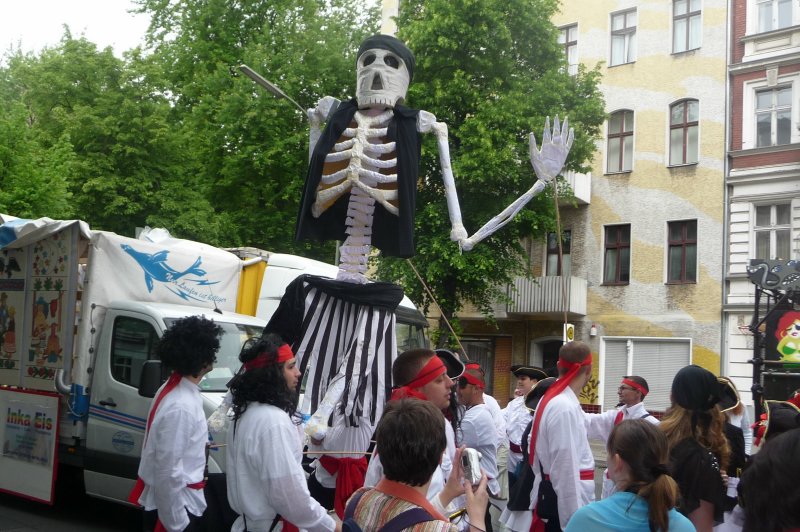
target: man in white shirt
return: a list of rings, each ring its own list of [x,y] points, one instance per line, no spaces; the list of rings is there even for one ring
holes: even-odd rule
[[[442,359],[429,349],[416,349],[406,351],[398,356],[392,366],[392,380],[394,385],[391,400],[413,397],[422,400],[430,401],[440,410],[445,410],[450,404],[450,395],[454,382],[447,373],[448,367]],[[432,475],[428,490],[428,499],[442,509],[447,509],[453,499],[459,496],[464,492],[463,488],[448,481],[453,470],[456,451],[454,432],[449,422],[445,421],[444,425],[447,443],[441,462]],[[374,454],[369,462],[363,486],[372,487],[377,485],[383,476],[383,469],[379,454]]]
[[[208,428],[198,385],[203,376],[213,368],[222,330],[213,321],[197,316],[189,316],[175,321],[165,332],[155,349],[162,363],[173,371],[168,381],[159,389],[150,410],[138,473],[139,479],[129,498],[129,502],[142,505],[145,510],[144,523],[146,529],[173,532],[205,529],[201,518],[207,506],[203,491],[205,484],[206,446],[208,439]]]
[[[578,398],[582,389],[591,377],[592,356],[588,345],[579,341],[571,341],[560,347],[558,364],[559,378],[547,391],[537,407],[531,431],[530,460],[536,476],[532,492],[533,520],[533,530],[544,530],[548,532],[558,532],[565,526],[576,510],[594,500],[594,460],[588,441],[582,409]]]
[[[507,464],[508,469],[509,487],[513,486],[517,477],[516,469],[520,466],[523,452],[522,446],[526,444],[522,440],[522,435],[526,427],[531,421],[530,411],[525,403],[525,398],[532,388],[541,380],[547,378],[546,372],[542,369],[534,366],[522,365],[512,365],[511,370],[517,380],[514,398],[503,411],[506,426],[505,437],[508,441],[509,449]]]
[[[460,443],[481,453],[480,465],[488,477],[488,489],[491,494],[499,494],[500,486],[497,479],[498,474],[497,459],[498,435],[492,415],[484,403],[484,397],[485,381],[483,372],[468,365],[463,375],[459,378],[457,391],[459,402],[467,409],[460,425],[461,436]],[[491,516],[487,509],[486,518],[482,529],[488,532],[492,530]]]
[[[588,438],[606,443],[614,427],[622,421],[628,419],[644,419],[653,424],[658,424],[659,420],[647,411],[644,406],[643,401],[650,390],[646,380],[639,376],[624,376],[618,390],[619,403],[617,409],[611,409],[599,414],[584,413],[584,417]],[[603,488],[601,498],[606,498],[615,492],[615,483],[608,476],[607,471],[603,472]]]

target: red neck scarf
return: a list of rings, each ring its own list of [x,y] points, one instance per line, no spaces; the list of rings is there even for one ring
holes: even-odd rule
[[[424,400],[428,399],[419,389],[446,372],[446,367],[440,358],[434,355],[410,382],[393,390],[390,401],[409,397],[413,397]]]
[[[568,387],[582,367],[591,365],[592,361],[591,352],[584,361],[579,363],[572,363],[559,359],[557,364],[558,368],[567,369],[567,373],[561,377],[549,388],[540,401],[535,413],[533,424],[531,431],[531,441],[529,451],[529,464],[533,466],[536,443],[540,421],[545,408],[551,399],[559,394]]]

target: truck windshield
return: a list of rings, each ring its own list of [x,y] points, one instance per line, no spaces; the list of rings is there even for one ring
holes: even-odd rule
[[[425,330],[424,326],[418,323],[405,323],[398,321],[395,328],[398,354],[410,349],[423,348],[428,348],[428,342],[425,334]]]
[[[238,371],[241,365],[238,358],[242,345],[250,338],[257,337],[262,334],[263,326],[228,323],[215,320],[216,324],[222,328],[223,333],[220,339],[220,347],[216,356],[217,360],[212,370],[204,376],[199,385],[203,391],[216,392],[223,392],[227,391],[226,385],[229,381]],[[170,327],[172,320],[165,320],[166,325]]]

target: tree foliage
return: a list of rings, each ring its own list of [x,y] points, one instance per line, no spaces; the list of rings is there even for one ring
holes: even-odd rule
[[[604,115],[598,72],[581,70],[574,78],[567,73],[563,49],[557,44],[558,30],[549,22],[558,5],[555,0],[405,0],[398,19],[399,35],[415,53],[417,66],[408,99],[410,106],[430,111],[448,125],[452,165],[465,226],[471,234],[535,183],[535,176],[529,162],[528,135],[532,130],[540,141],[546,116],[568,116],[576,134],[567,167],[580,170],[590,160]],[[490,316],[492,303],[503,298],[504,287],[525,270],[519,239],[530,236],[540,238],[555,225],[552,189],[537,197],[514,221],[469,252],[460,253],[457,244],[449,240],[450,229],[436,144],[429,138],[424,147],[419,191],[416,236],[417,254],[413,261],[448,318],[468,301]],[[383,258],[378,266],[382,275],[400,281],[416,301],[432,303],[406,262]]]
[[[355,91],[355,52],[364,37],[377,31],[377,13],[358,0],[137,0],[138,9],[152,17],[145,48],[128,51],[121,57],[65,30],[61,43],[36,55],[13,51],[0,66],[0,211],[20,216],[80,217],[96,228],[131,235],[137,225],[166,226],[174,235],[225,246],[246,245],[332,260],[334,244],[294,243],[294,225],[308,158],[308,125],[304,114],[287,101],[278,100],[237,71],[243,62],[281,87],[304,108],[313,107],[323,95],[349,98]],[[407,103],[433,113],[449,126],[451,155],[465,226],[473,232],[532,185],[535,178],[529,163],[528,134],[532,129],[540,139],[545,115],[568,116],[577,134],[568,165],[578,170],[590,159],[604,114],[596,70],[569,76],[551,19],[557,0],[402,0],[398,23],[400,36],[416,54],[417,67]],[[551,191],[534,200],[513,222],[464,255],[448,237],[450,230],[435,140],[425,139],[417,203],[416,264],[448,317],[469,301],[488,313],[499,292],[522,268],[519,239],[542,236],[554,225]],[[432,303],[405,261],[380,259],[379,275],[400,282],[416,302]]]

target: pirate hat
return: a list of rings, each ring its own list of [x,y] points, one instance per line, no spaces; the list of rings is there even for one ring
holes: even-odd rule
[[[532,379],[540,380],[544,379],[548,377],[547,373],[542,369],[538,367],[525,365],[512,365],[509,370],[517,377],[526,376]]]
[[[534,411],[539,401],[550,387],[557,379],[553,377],[546,377],[537,382],[531,390],[525,395],[525,404],[530,412]]]
[[[779,434],[794,429],[800,428],[800,409],[792,403],[785,401],[768,400],[764,401],[765,413],[761,415],[761,420],[754,424],[756,440],[756,446],[763,439],[773,438]]]
[[[465,370],[465,366],[458,354],[446,349],[437,349],[433,351],[442,361],[445,365],[447,375],[451,380],[455,380],[461,376]]]
[[[730,411],[736,409],[740,403],[740,400],[738,392],[732,382],[727,377],[718,377],[718,381],[720,385],[720,390],[721,398],[718,404],[719,407],[722,412]]]

